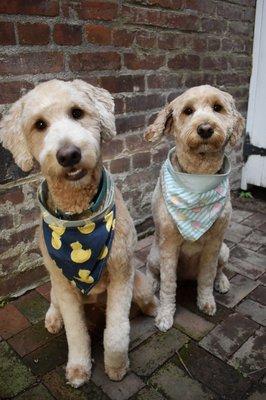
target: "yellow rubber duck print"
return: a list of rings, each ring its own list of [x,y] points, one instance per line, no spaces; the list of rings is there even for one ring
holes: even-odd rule
[[[89,260],[91,256],[91,251],[90,249],[86,250],[82,249],[82,247],[81,243],[77,241],[78,242],[71,243],[71,248],[73,249],[71,253],[71,260],[76,263],[83,263]]]
[[[112,226],[113,220],[113,211],[109,212],[111,213],[106,214],[104,218],[105,218],[106,224],[106,228],[108,232],[109,232]]]
[[[115,229],[116,219],[115,218],[113,220],[112,227],[113,231]]]
[[[105,245],[101,252],[98,258],[100,260],[104,259],[107,255],[108,253],[108,247],[106,246]]]
[[[64,227],[52,225],[50,224],[49,226],[52,231],[56,233],[56,234],[60,236],[64,234],[66,228]]]
[[[88,284],[92,284],[94,281],[93,277],[91,276],[90,275],[90,271],[88,270],[84,270],[80,269],[78,275],[80,276],[76,278],[76,279],[80,281]]]
[[[54,231],[52,233],[52,238],[51,243],[54,249],[59,250],[61,247],[62,243],[59,235]]]
[[[78,227],[78,230],[83,234],[89,234],[94,231],[95,227],[95,223],[93,222],[89,222],[89,223],[81,227]]]

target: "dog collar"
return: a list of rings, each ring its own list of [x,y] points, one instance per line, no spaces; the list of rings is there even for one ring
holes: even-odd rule
[[[161,183],[164,200],[168,211],[184,239],[191,241],[196,241],[212,226],[219,216],[224,208],[229,191],[229,181],[228,177],[230,172],[230,163],[227,157],[225,157],[221,174],[209,175],[188,174],[181,172],[174,168],[171,162],[171,155],[175,149],[171,149],[167,159],[163,165],[161,173]]]

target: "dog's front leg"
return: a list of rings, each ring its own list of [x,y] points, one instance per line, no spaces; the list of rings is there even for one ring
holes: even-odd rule
[[[176,291],[177,267],[180,248],[177,242],[175,233],[170,237],[161,235],[159,239],[160,267],[160,275],[161,279],[160,286],[160,304],[158,312],[155,323],[159,330],[165,332],[172,327],[173,323],[173,317],[175,312],[176,306]]]
[[[129,314],[132,297],[133,285],[133,268],[128,277],[124,276],[123,271],[125,267],[123,266],[112,274],[110,272],[110,282],[108,286],[107,293],[106,327],[104,334],[104,356],[105,370],[110,379],[117,381],[121,380],[127,372],[129,365],[128,357],[129,335],[130,326],[129,319]]]
[[[197,303],[200,310],[209,315],[214,315],[216,311],[216,305],[215,300],[213,294],[213,289],[215,277],[216,277],[218,260],[221,244],[221,239],[213,239],[210,243],[206,243],[202,250],[202,251],[199,263],[199,272],[197,280]]]
[[[72,386],[77,388],[90,379],[91,371],[91,361],[90,338],[87,329],[85,320],[84,309],[81,297],[77,289],[72,288],[66,280],[61,278],[60,280],[53,282],[53,287],[54,293],[58,301],[59,308],[64,322],[68,345],[68,361],[66,369],[66,377],[68,381]]]

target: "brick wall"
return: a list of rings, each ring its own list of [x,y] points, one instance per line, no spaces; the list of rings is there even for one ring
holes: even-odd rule
[[[228,90],[236,97],[239,109],[245,114],[247,105],[251,64],[252,42],[254,24],[255,0],[133,0],[129,1],[53,0],[9,0],[0,2],[0,112],[4,112],[9,105],[39,82],[57,77],[64,79],[82,78],[93,84],[102,86],[114,94],[116,106],[118,137],[105,148],[106,164],[115,175],[117,183],[121,187],[139,232],[144,232],[152,226],[150,201],[162,160],[164,159],[169,145],[165,141],[154,148],[142,141],[143,130],[153,119],[159,109],[188,87],[204,83],[209,83]],[[35,190],[39,179],[36,171],[28,175],[22,173],[13,163],[10,155],[0,147],[0,226],[0,297],[21,290],[46,277],[37,248],[36,229],[38,221],[38,211],[35,200]],[[238,186],[241,157],[241,146],[232,155],[234,163],[233,184]]]

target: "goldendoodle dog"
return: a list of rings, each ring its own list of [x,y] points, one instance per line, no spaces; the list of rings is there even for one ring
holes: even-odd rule
[[[144,312],[154,316],[156,309],[156,299],[147,285],[145,275],[134,269],[132,258],[137,238],[134,225],[119,191],[115,187],[111,176],[103,166],[101,154],[101,141],[108,141],[116,135],[113,98],[106,90],[94,87],[80,80],[69,82],[53,80],[39,85],[15,103],[0,123],[0,138],[3,146],[11,151],[18,166],[26,172],[32,168],[34,158],[39,163],[44,179],[39,188],[38,196],[42,214],[40,230],[40,245],[45,265],[49,272],[52,284],[51,295],[51,303],[45,319],[45,325],[50,333],[57,333],[64,324],[69,350],[66,377],[70,384],[77,388],[89,379],[91,372],[91,359],[90,340],[85,321],[83,303],[96,300],[98,294],[107,290],[106,327],[104,333],[104,360],[106,373],[113,380],[121,380],[128,370],[129,320],[129,313],[132,296]]]
[[[231,207],[228,177],[230,170],[230,163],[225,153],[226,146],[234,146],[242,133],[245,121],[236,109],[233,97],[229,94],[208,85],[190,88],[159,112],[155,122],[146,129],[145,139],[152,142],[160,139],[163,134],[171,134],[175,141],[175,147],[169,152],[168,157],[162,168],[152,199],[152,208],[155,227],[155,238],[147,261],[147,276],[155,291],[160,274],[160,304],[156,319],[156,326],[162,331],[167,331],[172,325],[176,306],[175,302],[177,277],[197,280],[197,302],[199,309],[209,315],[214,315],[216,307],[213,291],[213,285],[218,292],[224,293],[229,290],[229,281],[222,271],[229,258],[229,250],[223,242],[225,232],[231,217]]]

